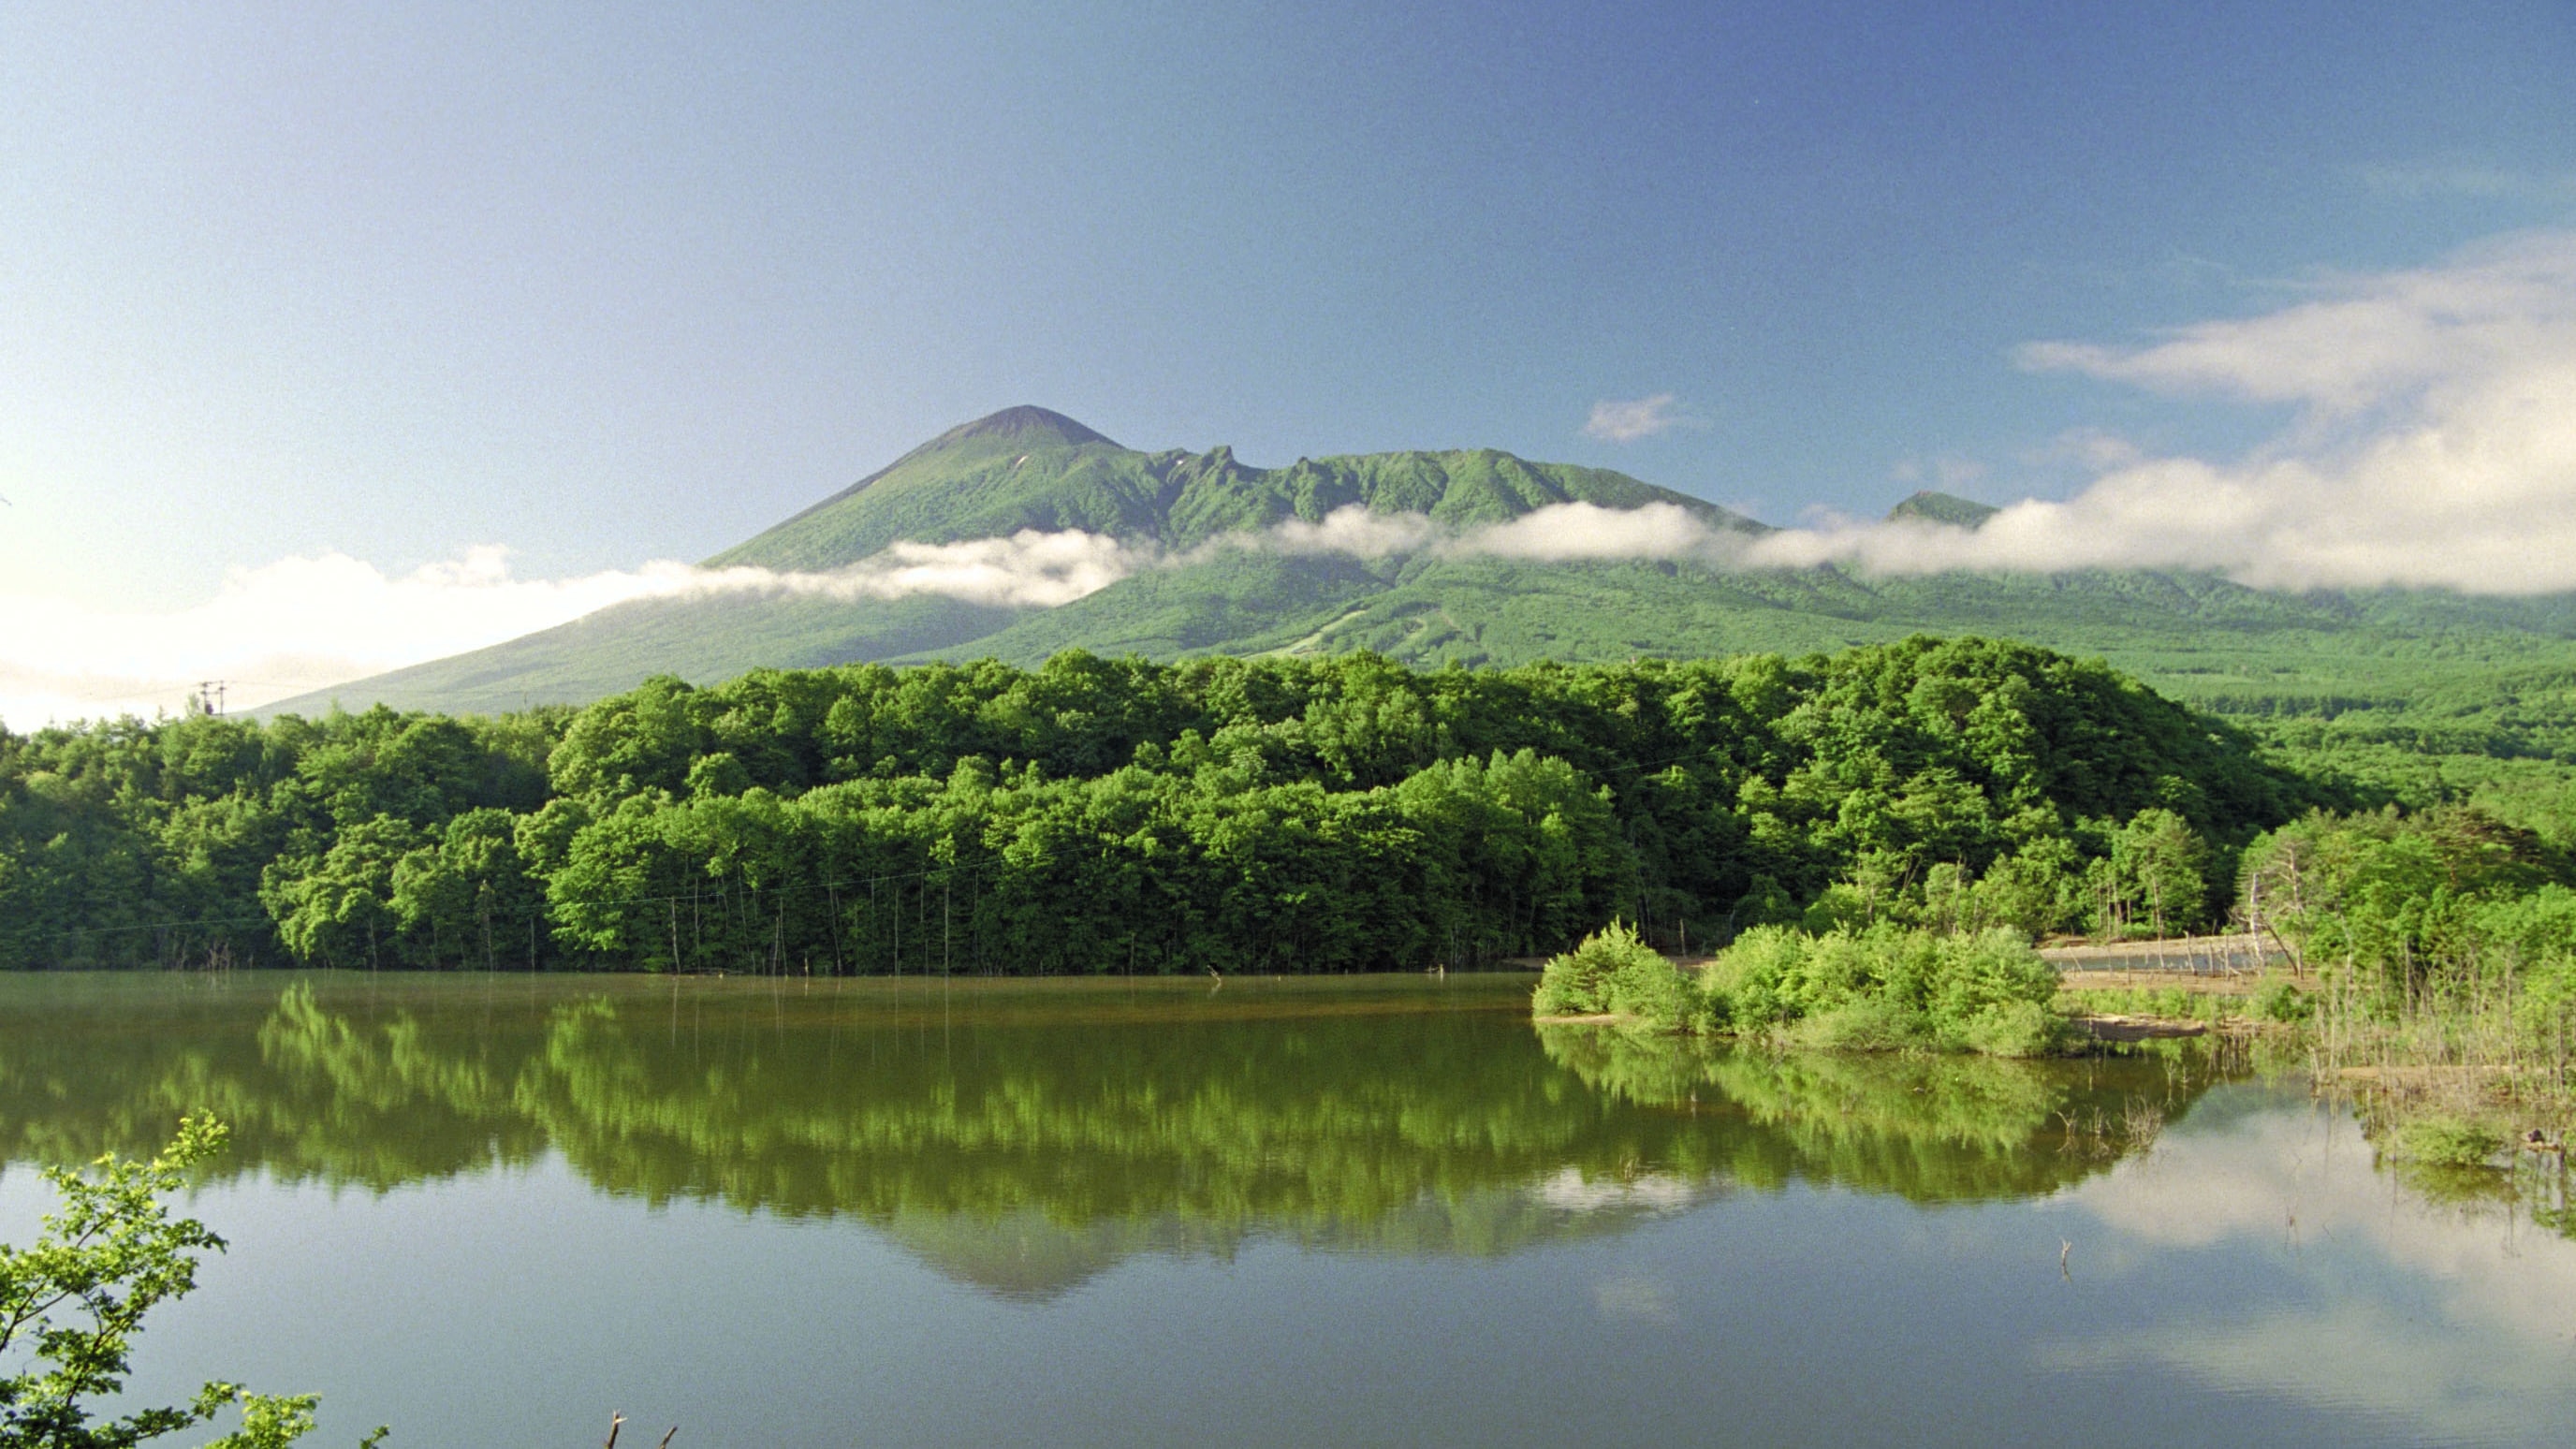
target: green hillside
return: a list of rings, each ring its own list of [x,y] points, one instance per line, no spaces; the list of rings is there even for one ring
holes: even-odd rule
[[[1163,658],[1375,650],[1408,662],[1483,665],[1828,650],[1920,634],[2010,636],[2111,661],[2176,696],[2239,714],[2335,715],[2377,709],[2380,719],[2498,693],[2508,679],[2576,676],[2576,597],[2481,599],[2430,591],[2288,594],[2249,589],[2210,574],[2136,571],[1869,578],[1834,568],[1734,572],[1682,561],[1545,563],[1423,552],[1374,560],[1202,546],[1219,538],[1355,506],[1469,526],[1500,523],[1555,503],[1676,504],[1713,526],[1757,534],[1763,524],[1616,472],[1526,461],[1491,449],[1313,458],[1270,470],[1242,464],[1230,451],[1139,453],[1055,412],[1021,406],[957,428],[708,563],[815,572],[850,566],[901,540],[940,543],[1036,530],[1082,529],[1160,548],[1169,561],[1057,609],[998,608],[935,597],[845,601],[781,592],[627,604],[527,637],[284,702],[265,712],[319,712],[337,703],[487,712],[599,698],[662,672],[709,684],[755,667],[807,667],[847,661],[991,657],[1030,666],[1066,648]],[[1891,516],[1975,528],[1993,508],[1929,491],[1903,501]]]
[[[1293,518],[1313,522],[1353,504],[1381,513],[1418,513],[1461,527],[1502,522],[1547,505],[1581,501],[1622,509],[1660,501],[1681,506],[1714,524],[1758,533],[1763,527],[1714,505],[1610,471],[1530,462],[1497,451],[1419,452],[1306,459],[1276,470],[1247,466],[1223,445],[1201,455],[1178,450],[1147,454],[1124,448],[1070,418],[1036,407],[1017,407],[951,430],[831,498],[708,561],[711,566],[753,565],[782,570],[820,571],[854,564],[899,540],[935,543],[1008,535],[1023,529],[1076,529],[1185,550],[1223,534],[1267,527]]]
[[[1912,520],[1975,529],[1999,511],[1996,507],[1940,492],[1922,489],[1893,506],[1888,516],[1892,520]]]

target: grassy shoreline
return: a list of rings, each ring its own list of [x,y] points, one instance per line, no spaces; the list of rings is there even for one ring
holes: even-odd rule
[[[2558,1156],[2576,1116],[2568,1055],[2554,1034],[2545,1053],[2536,1051],[2530,1021],[2505,996],[2467,1008],[2429,999],[2393,1015],[2343,973],[2056,972],[2023,943],[1993,935],[1940,937],[1891,929],[1857,933],[1753,932],[1717,955],[1682,962],[1656,952],[1616,924],[1545,964],[1531,1004],[1534,1025],[1721,1037],[1778,1047],[2030,1057],[2079,1054],[2114,1044],[2203,1035],[2263,1041],[2274,1060],[2298,1061],[2313,1093],[2347,1102],[2379,1149],[2398,1162],[2448,1170],[2491,1167],[2525,1153]]]

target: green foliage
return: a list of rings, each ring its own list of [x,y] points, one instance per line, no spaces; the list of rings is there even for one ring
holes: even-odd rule
[[[2301,1023],[2312,1019],[2315,1013],[2315,999],[2291,980],[2283,976],[2272,975],[2259,985],[2251,998],[2251,1010],[2258,1019],[2283,1023]]]
[[[94,1401],[115,1398],[123,1388],[134,1341],[149,1311],[192,1290],[199,1254],[224,1248],[223,1241],[196,1219],[173,1217],[162,1199],[184,1187],[190,1172],[222,1151],[226,1131],[212,1117],[185,1118],[168,1147],[147,1161],[98,1158],[95,1181],[69,1169],[47,1167],[42,1174],[63,1200],[35,1243],[23,1248],[0,1245],[0,1355],[15,1349],[28,1353],[30,1365],[0,1380],[0,1449],[120,1449],[209,1422],[228,1407],[240,1407],[242,1427],[212,1442],[210,1449],[282,1449],[311,1428],[315,1396],[259,1396],[227,1382],[208,1382],[188,1405],[142,1408],[115,1418],[99,1419]]]
[[[2503,1135],[2488,1127],[2459,1118],[2435,1117],[2407,1122],[2396,1131],[2396,1148],[2400,1157],[2431,1167],[2465,1168],[2482,1166],[2505,1145]]]
[[[2357,1061],[2399,1072],[2377,1080],[2388,1113],[2440,1125],[2446,1110],[2472,1117],[2508,1112],[2564,1123],[2569,1111],[2567,1060],[2576,1028],[2576,876],[2562,847],[2475,807],[2447,805],[2408,814],[2391,809],[2342,815],[2315,813],[2258,840],[2244,854],[2241,908],[2248,919],[2289,947],[2318,986],[2303,1006],[2328,1066]],[[2444,1150],[2430,1137],[2411,1145],[2401,1136],[2401,1153]]]
[[[2187,933],[2205,924],[2208,891],[2206,844],[2180,815],[2166,808],[2141,810],[2113,837],[2108,876],[2112,884],[2106,934],[2116,934],[2133,919],[2143,916],[2153,937]]]
[[[377,711],[264,725],[193,719],[0,737],[0,966],[219,964],[853,972],[1333,971],[1463,966],[1561,951],[1616,917],[1657,948],[1714,943],[1751,924],[1805,920],[1814,930],[2053,931],[2132,907],[2171,927],[2200,918],[2196,873],[2318,797],[2220,728],[2098,665],[1991,641],[1915,639],[1831,656],[1421,671],[1372,655],[1153,663],[1067,652],[1030,671],[997,664],[756,672],[711,690],[663,677],[579,711],[461,721]]]
[[[2088,1013],[2112,1013],[2189,1021],[2220,1022],[2243,1013],[2238,1008],[2252,1005],[2239,998],[2212,992],[2197,992],[2178,986],[2087,989],[2069,984],[2070,1000]],[[2283,1000],[2294,1003],[2306,1000],[2293,989]]]
[[[1796,1176],[1815,1182],[1864,1184],[1920,1202],[2031,1195],[2146,1145],[2162,1122],[2174,1086],[2167,1061],[2151,1056],[2117,1057],[2081,1063],[1923,1053],[1777,1052],[1704,1035],[1648,1034],[1581,1025],[1541,1025],[1536,1029],[1549,1057],[1603,1096],[1668,1112],[1685,1107],[1691,1120],[1739,1118],[1760,1132],[1727,1160],[1737,1182],[1770,1183]]]
[[[2293,947],[2311,968],[2327,973],[2366,1010],[2382,1014],[2466,1004],[2473,999],[2518,997],[2533,1008],[2563,1011],[2576,970],[2576,894],[2565,859],[2536,836],[2473,808],[2448,806],[2408,815],[2393,809],[2347,815],[2313,814],[2260,838],[2246,851],[2241,890],[2246,913]]]
[[[1533,1012],[1540,1017],[1614,1015],[1664,1030],[1680,1030],[1698,1013],[1698,994],[1679,968],[1642,941],[1625,922],[1615,922],[1587,937],[1571,951],[1549,959],[1533,998]]]
[[[1738,519],[1708,503],[1609,471],[1527,461],[1491,449],[1313,458],[1272,470],[1245,465],[1223,445],[1200,455],[1177,450],[1148,454],[1126,449],[1072,419],[1035,407],[1019,407],[953,429],[833,498],[708,561],[817,571],[856,563],[899,540],[934,542],[1007,536],[1023,529],[1078,529],[1125,538],[1152,538],[1184,551],[1223,533],[1263,528],[1291,519],[1314,523],[1341,507],[1422,514],[1459,525],[1501,522],[1550,504],[1583,501],[1614,508],[1664,502],[1722,524]]]
[[[1702,981],[1707,1017],[1719,1030],[1807,1045],[1859,1049],[1890,1049],[1920,1046],[2007,1056],[2036,1056],[2056,1046],[2063,1032],[2055,972],[2014,932],[1997,929],[1966,935],[1944,935],[1883,925],[1858,932],[1838,930],[1816,935],[1781,927],[1758,927],[1719,954],[1707,967]]]

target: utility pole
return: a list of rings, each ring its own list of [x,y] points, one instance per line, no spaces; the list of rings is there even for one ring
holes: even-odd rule
[[[196,707],[195,712],[214,717],[221,717],[224,713],[224,704],[229,682],[221,680],[206,680],[200,682],[198,694],[194,702]]]

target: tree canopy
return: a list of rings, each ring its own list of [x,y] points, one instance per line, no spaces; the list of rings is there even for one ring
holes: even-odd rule
[[[434,968],[1058,972],[1344,971],[1470,964],[1560,950],[1617,917],[1659,945],[1719,941],[1760,922],[1859,927],[1879,920],[2024,930],[2197,924],[2221,906],[2243,844],[2327,800],[2259,755],[2248,738],[2095,663],[2006,642],[1920,638],[1831,655],[1424,672],[1372,655],[1151,662],[1067,652],[1030,671],[995,663],[755,672],[713,689],[663,677],[585,708],[467,719],[378,710],[268,723],[201,717],[0,735],[0,967],[237,963]]]

